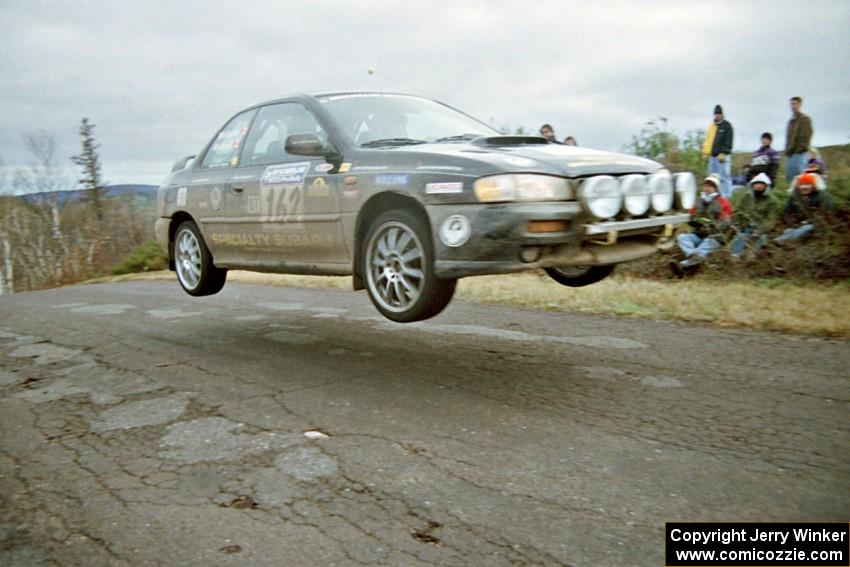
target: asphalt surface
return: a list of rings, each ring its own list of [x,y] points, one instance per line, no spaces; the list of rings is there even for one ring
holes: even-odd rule
[[[596,316],[549,313],[455,303],[431,322],[402,326],[382,320],[363,293],[230,284],[217,296],[197,300],[184,294],[173,281],[79,286],[0,298],[0,565],[589,565],[663,565],[663,530],[665,521],[847,521],[850,508],[850,347],[843,341]]]

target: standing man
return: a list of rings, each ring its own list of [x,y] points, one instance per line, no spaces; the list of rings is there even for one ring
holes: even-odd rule
[[[733,127],[724,117],[722,108],[719,104],[714,107],[714,119],[707,132],[705,141],[702,149],[703,157],[708,158],[708,175],[717,174],[720,182],[719,193],[727,199],[731,194],[731,154],[733,143]]]
[[[808,153],[813,133],[813,127],[810,117],[800,111],[802,104],[802,97],[795,96],[790,99],[790,105],[792,112],[792,118],[788,121],[785,152],[787,158],[786,167],[786,178],[789,182],[805,171],[808,158]]]

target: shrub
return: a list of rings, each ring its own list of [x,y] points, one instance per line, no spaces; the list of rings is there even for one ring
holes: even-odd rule
[[[147,241],[133,249],[127,257],[117,266],[112,271],[113,275],[119,275],[124,274],[167,269],[168,265],[168,256],[155,241]]]

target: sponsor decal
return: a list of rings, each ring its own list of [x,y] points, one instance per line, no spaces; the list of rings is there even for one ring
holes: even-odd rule
[[[320,248],[333,246],[333,237],[328,234],[305,232],[293,232],[289,233],[264,234],[260,233],[215,233],[211,235],[212,241],[217,245],[233,246],[255,248],[305,247]]]
[[[440,227],[439,234],[441,242],[449,247],[458,247],[463,245],[469,240],[471,233],[471,224],[468,218],[462,215],[452,215],[443,221]]]
[[[348,176],[344,178],[344,185],[350,186],[356,184],[358,180],[358,177],[354,176]]]
[[[342,163],[339,168],[339,173],[344,173],[348,172],[351,168],[352,164],[350,163]]]
[[[329,195],[329,189],[323,177],[319,177],[314,179],[312,183],[308,186],[307,191],[307,195],[313,197],[325,197]]]
[[[298,162],[298,163],[274,165],[266,167],[261,180],[261,185],[295,185],[303,183],[305,175],[310,166],[310,162]]]
[[[342,194],[342,198],[347,199],[358,199],[360,196],[360,189],[356,187],[349,186],[344,188],[343,189]]]
[[[377,185],[406,186],[409,182],[409,174],[379,174],[375,176],[375,182]]]
[[[372,166],[364,165],[362,166],[356,166],[352,169],[360,171],[381,171],[389,169],[387,166]]]
[[[247,200],[247,208],[249,213],[258,214],[260,211],[260,196],[249,196]]]
[[[442,183],[430,183],[426,184],[425,189],[426,194],[446,194],[461,193],[463,190],[463,182],[444,182]]]
[[[314,171],[318,173],[326,173],[330,171],[334,168],[333,164],[327,163],[323,163],[315,166]]]
[[[233,167],[234,167],[239,164],[238,163],[239,159],[238,154],[237,156],[233,156],[229,161],[229,165]],[[234,145],[235,148],[239,146],[237,141]]]
[[[220,208],[222,201],[222,190],[218,187],[214,187],[210,192],[209,201],[210,205],[213,210],[217,210]]]
[[[536,161],[528,158],[512,156],[504,158],[507,164],[519,167],[530,167],[536,165]]]
[[[463,171],[463,168],[459,166],[435,165],[423,165],[416,168],[418,170],[423,170],[446,171]]]
[[[187,202],[187,191],[188,191],[187,187],[181,187],[177,189],[176,205],[179,207],[185,207]]]

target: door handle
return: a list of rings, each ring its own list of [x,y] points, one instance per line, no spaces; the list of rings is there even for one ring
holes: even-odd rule
[[[231,186],[231,191],[234,193],[240,194],[241,193],[244,191],[244,186]]]

